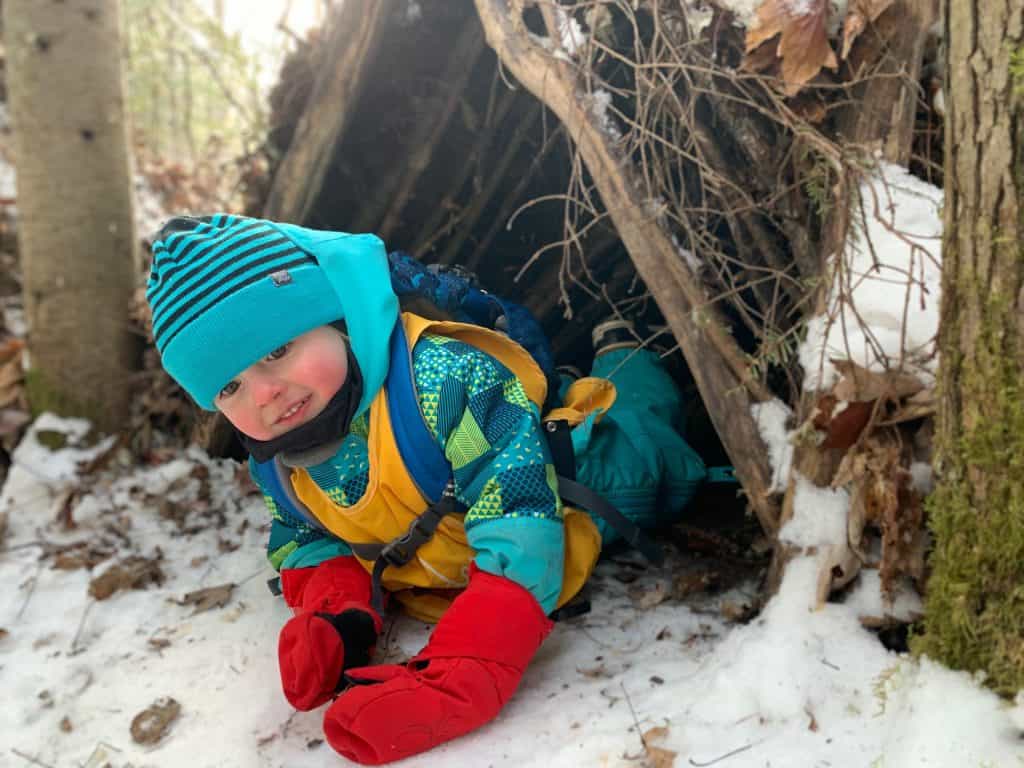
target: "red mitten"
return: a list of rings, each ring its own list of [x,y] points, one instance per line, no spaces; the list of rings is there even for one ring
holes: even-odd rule
[[[282,589],[286,600],[297,612],[281,629],[278,646],[279,666],[284,694],[293,707],[302,710],[313,709],[328,700],[337,690],[343,669],[368,664],[382,625],[381,617],[370,605],[371,577],[353,556],[340,556],[323,562],[313,568],[282,570]]]
[[[537,600],[523,587],[506,578],[471,568],[469,585],[444,614],[423,651],[404,666],[391,665],[347,670],[346,679],[351,685],[325,712],[324,729],[328,743],[344,757],[362,764],[380,764],[410,756],[467,733],[493,719],[514,692],[525,669],[553,625],[544,614]]]

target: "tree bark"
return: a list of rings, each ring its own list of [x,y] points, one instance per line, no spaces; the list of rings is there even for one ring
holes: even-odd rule
[[[129,153],[122,78],[119,3],[115,0],[68,0],[62,3],[42,3],[37,0],[4,0],[3,15],[9,93],[18,179],[19,234],[31,357],[29,395],[34,411],[47,410],[88,417],[104,430],[121,428],[128,417],[129,379],[136,344],[128,325],[128,310],[134,287],[134,233]]]
[[[382,42],[380,35],[392,3],[381,0],[348,0],[335,10],[329,38],[324,47],[323,63],[289,149],[277,170],[264,210],[266,218],[302,223],[306,221],[318,196],[331,161],[331,155],[365,84],[363,73]]]
[[[1024,229],[1024,70],[1024,8],[1020,2],[1006,3],[983,0],[946,0],[947,100],[942,305],[940,336],[941,356],[936,444],[938,483],[930,501],[930,524],[936,539],[926,601],[925,633],[914,648],[959,669],[986,671],[986,684],[1009,697],[1024,687],[1024,483]]]
[[[774,533],[779,512],[769,493],[771,473],[766,451],[749,408],[752,403],[769,397],[749,376],[745,357],[727,330],[715,307],[708,302],[698,280],[687,269],[665,231],[644,204],[635,173],[604,132],[568,66],[532,41],[522,19],[512,9],[522,4],[500,0],[474,0],[489,42],[507,69],[567,126],[638,272],[650,290],[683,351],[709,413],[764,530]]]

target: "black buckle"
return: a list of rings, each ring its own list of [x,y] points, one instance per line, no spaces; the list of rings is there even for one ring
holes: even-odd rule
[[[402,567],[408,563],[412,558],[415,552],[415,546],[410,550],[403,548],[412,542],[413,530],[418,523],[417,519],[405,534],[391,541],[383,546],[378,559],[382,559],[390,565],[396,567]]]

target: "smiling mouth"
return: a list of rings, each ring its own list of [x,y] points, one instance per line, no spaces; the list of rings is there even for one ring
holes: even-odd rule
[[[278,417],[275,424],[279,424],[284,423],[292,419],[302,411],[310,400],[311,396],[308,395],[290,407]]]

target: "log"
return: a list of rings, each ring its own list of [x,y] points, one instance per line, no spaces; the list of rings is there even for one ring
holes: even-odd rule
[[[765,532],[775,532],[779,511],[769,492],[771,472],[767,453],[749,407],[756,401],[767,400],[771,395],[750,376],[745,357],[695,275],[688,270],[660,222],[647,211],[636,171],[601,126],[569,65],[555,58],[531,37],[520,16],[514,17],[510,7],[518,5],[500,0],[474,0],[488,41],[508,70],[565,124],[641,278],[645,281],[676,338],[691,369],[708,412],[748,496],[749,501]]]
[[[383,43],[383,31],[394,0],[348,0],[334,9],[318,73],[306,106],[296,128],[293,140],[275,175],[263,212],[265,218],[302,223],[308,220],[321,190],[333,153],[368,79],[363,76]]]

